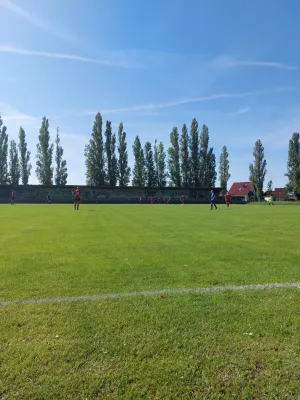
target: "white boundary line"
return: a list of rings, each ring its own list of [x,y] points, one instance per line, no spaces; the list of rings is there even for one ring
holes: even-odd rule
[[[233,286],[235,285],[225,286],[217,286],[198,288],[185,288],[171,289],[153,290],[137,292],[131,292],[127,293],[125,292],[90,295],[73,296],[65,297],[41,298],[36,298],[20,300],[14,300],[0,301],[0,305],[1,307],[18,304],[38,304],[45,303],[66,302],[70,302],[88,300],[119,298],[140,296],[172,294],[189,293],[195,293],[216,292],[232,290],[262,290],[278,288],[300,287],[300,282],[288,283],[274,283],[256,284]]]

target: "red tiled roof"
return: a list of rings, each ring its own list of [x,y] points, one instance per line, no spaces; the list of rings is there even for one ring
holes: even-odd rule
[[[252,187],[252,183],[250,182],[237,182],[233,183],[229,191],[229,195],[234,196],[232,195],[236,196],[241,195],[241,196],[246,195],[248,194]]]

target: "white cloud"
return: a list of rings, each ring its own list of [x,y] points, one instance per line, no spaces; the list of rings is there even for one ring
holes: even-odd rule
[[[236,112],[229,113],[228,115],[234,116],[239,115],[245,114],[249,112],[250,112],[250,108],[249,107],[246,107],[238,109]]]
[[[269,93],[271,93],[300,90],[297,88],[293,87],[279,87],[267,90],[259,90],[251,92],[235,93],[224,93],[218,94],[199,97],[194,97],[162,103],[142,104],[129,107],[102,110],[102,114],[113,114],[120,113],[133,112],[148,111],[174,107],[188,104],[204,102],[222,99],[235,99],[242,98],[251,96],[262,95]],[[94,115],[99,111],[95,110],[84,110],[81,115]],[[246,107],[247,108],[242,108],[233,114],[242,114],[250,111],[250,108]],[[100,106],[99,109],[103,109]]]
[[[78,39],[70,35],[65,32],[61,32],[56,26],[55,28],[45,21],[20,7],[9,0],[0,0],[0,8],[4,8],[14,14],[27,21],[33,25],[47,32],[68,42],[75,44],[79,43]]]
[[[237,67],[241,66],[248,67],[257,67],[272,68],[286,70],[297,70],[298,68],[299,67],[287,65],[280,62],[257,61],[255,60],[239,60],[231,57],[225,56],[218,58],[212,62],[212,64],[222,68],[231,67]]]
[[[29,50],[22,48],[18,48],[7,45],[0,45],[0,53],[8,53],[17,55],[30,56],[42,57],[56,59],[62,59],[75,61],[96,64],[104,66],[111,67],[127,68],[134,67],[133,65],[127,64],[121,61],[102,60],[94,58],[77,55],[58,53],[54,53],[50,52]]]
[[[103,110],[103,113],[109,114],[118,113],[138,111],[144,111],[164,108],[168,108],[187,104],[196,103],[215,100],[229,98],[241,98],[261,94],[265,93],[261,91],[257,91],[255,92],[247,92],[234,94],[232,93],[227,93],[205,96],[192,98],[188,98],[180,100],[173,101],[162,103],[139,105],[130,107],[114,109]],[[97,112],[94,110],[84,111],[84,115],[92,115]]]
[[[238,115],[247,113],[251,110],[250,109],[249,107],[247,107],[239,109],[236,113]]]
[[[21,113],[11,106],[4,102],[0,102],[0,110],[2,118],[4,122],[7,121],[37,121],[41,120],[41,117],[33,117],[35,116],[28,115]]]

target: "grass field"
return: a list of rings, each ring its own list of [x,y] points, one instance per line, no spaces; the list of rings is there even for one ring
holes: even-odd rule
[[[266,290],[247,290],[199,293],[160,294],[73,302],[51,302],[43,304],[12,304],[0,307],[0,399],[73,399],[300,399],[300,288],[282,288]],[[83,205],[78,213],[69,205],[0,205],[1,232],[0,239],[0,301],[117,293],[153,290],[267,283],[300,282],[300,207],[233,206],[227,210],[222,204],[217,211],[210,211],[207,205]]]

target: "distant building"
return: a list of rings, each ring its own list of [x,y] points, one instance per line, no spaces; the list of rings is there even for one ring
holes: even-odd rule
[[[284,188],[275,188],[274,191],[271,192],[271,196],[272,195],[274,200],[277,201],[285,201],[289,199],[289,195],[286,189]]]
[[[229,194],[231,198],[231,202],[234,203],[244,203],[253,202],[257,200],[258,198],[258,191],[254,183],[248,182],[234,182],[229,190]]]

